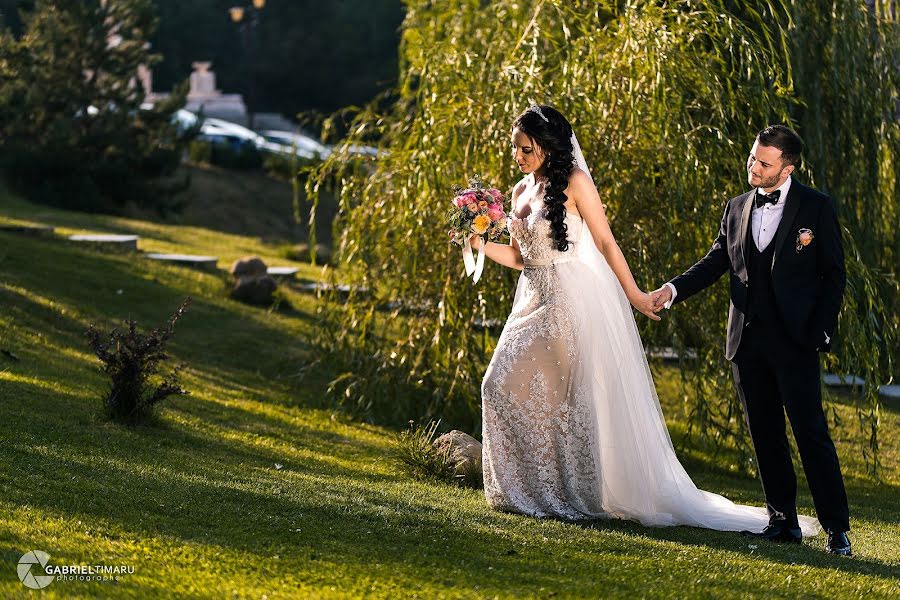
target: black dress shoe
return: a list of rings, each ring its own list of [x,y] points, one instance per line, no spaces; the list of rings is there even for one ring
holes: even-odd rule
[[[747,531],[741,532],[745,535],[749,535],[769,541],[779,543],[802,543],[802,533],[800,528],[790,528],[784,525],[776,525],[770,524],[761,533],[755,533]]]
[[[829,553],[844,556],[852,556],[851,548],[851,544],[847,535],[846,532],[828,530],[827,533],[826,551]]]

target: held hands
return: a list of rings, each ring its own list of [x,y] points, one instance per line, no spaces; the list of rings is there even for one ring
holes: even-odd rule
[[[645,315],[649,318],[656,321],[660,321],[662,319],[654,313],[658,312],[662,308],[662,304],[657,309],[654,303],[653,295],[641,291],[637,291],[628,299],[637,310]]]
[[[672,298],[672,293],[670,288],[665,285],[649,294],[639,291],[634,294],[629,300],[636,309],[653,320],[660,322],[661,318],[655,314],[662,310],[667,302]]]
[[[665,304],[672,299],[672,292],[668,285],[664,285],[650,294],[654,313],[658,312],[664,308]]]

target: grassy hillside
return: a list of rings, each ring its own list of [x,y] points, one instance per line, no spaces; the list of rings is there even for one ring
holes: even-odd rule
[[[865,475],[857,448],[861,437],[850,424],[840,430],[837,441],[848,482],[856,558],[848,560],[823,554],[821,536],[794,548],[753,542],[738,535],[685,528],[652,529],[625,522],[569,524],[491,512],[479,491],[412,482],[397,474],[388,459],[390,431],[332,415],[323,402],[326,372],[299,382],[296,375],[311,356],[304,339],[314,313],[314,297],[288,289],[279,311],[247,307],[226,298],[227,277],[160,265],[135,256],[91,251],[57,239],[40,239],[0,233],[0,350],[0,414],[0,597],[32,597],[16,576],[16,562],[30,548],[49,552],[52,564],[126,564],[136,569],[120,581],[56,581],[40,593],[47,597],[347,598],[696,597],[888,597],[896,588],[900,562],[900,418],[896,404],[883,412],[885,483],[876,486]],[[111,424],[100,416],[100,399],[105,383],[83,333],[91,322],[108,327],[129,316],[145,327],[161,324],[187,295],[195,301],[176,329],[171,349],[174,359],[190,365],[182,379],[192,395],[168,400],[157,425],[131,428]],[[197,222],[177,225],[131,219],[65,213],[41,207],[0,195],[0,220],[53,224],[61,231],[138,232],[143,249],[216,254],[222,267],[238,256],[255,253],[272,263],[287,264],[274,244]],[[682,452],[686,466],[699,485],[744,503],[762,502],[757,481],[736,473],[736,453],[690,446]],[[676,440],[686,427],[670,371],[660,372],[660,394]],[[847,424],[855,422],[849,397],[835,407]],[[801,511],[811,515],[811,500],[801,480]],[[304,277],[315,278],[320,270],[302,265]]]

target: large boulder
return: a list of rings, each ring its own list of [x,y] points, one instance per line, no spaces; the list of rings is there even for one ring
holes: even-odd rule
[[[453,430],[435,439],[434,445],[439,451],[448,453],[451,460],[455,465],[455,474],[462,475],[469,473],[482,473],[482,444],[470,435],[458,430]]]
[[[230,271],[236,280],[231,295],[234,299],[250,304],[259,305],[270,305],[273,300],[273,294],[277,288],[277,283],[267,272],[267,266],[258,256],[248,256],[236,260],[232,265]]]

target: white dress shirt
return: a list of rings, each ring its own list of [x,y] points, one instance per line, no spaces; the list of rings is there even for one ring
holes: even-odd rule
[[[773,241],[782,217],[786,199],[793,179],[789,175],[783,184],[776,189],[781,192],[778,201],[775,205],[767,203],[760,207],[753,207],[751,214],[751,229],[754,242],[758,250],[762,252]],[[664,309],[670,309],[677,295],[677,289],[668,281],[665,285],[672,291],[672,298],[664,305]],[[757,188],[753,194],[765,194],[766,192],[761,188]]]

